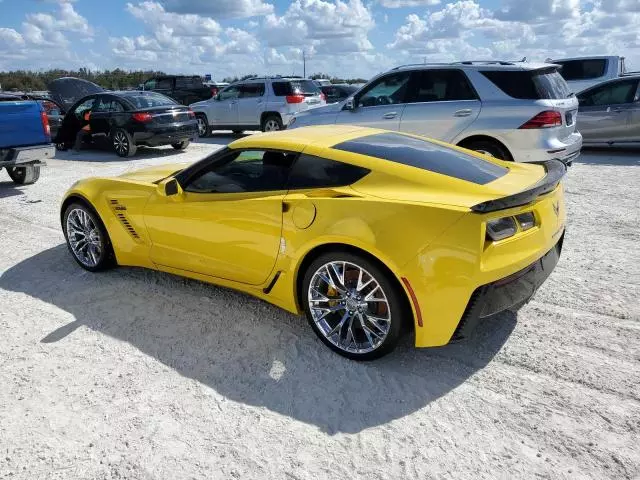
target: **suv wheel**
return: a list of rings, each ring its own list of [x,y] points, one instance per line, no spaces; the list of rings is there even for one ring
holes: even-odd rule
[[[262,126],[262,132],[277,131],[282,130],[283,126],[282,120],[279,116],[275,115],[268,115],[263,119]]]
[[[199,137],[206,137],[210,134],[210,130],[208,124],[207,118],[205,114],[197,114],[196,118],[197,120],[198,133]]]
[[[496,158],[500,160],[509,161],[514,161],[511,155],[505,148],[498,144],[489,140],[479,140],[477,141],[473,141],[467,144],[460,145],[465,148]]]

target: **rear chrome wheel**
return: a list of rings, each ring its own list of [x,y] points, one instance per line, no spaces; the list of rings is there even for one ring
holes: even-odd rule
[[[116,129],[112,134],[112,143],[114,150],[118,156],[123,157],[128,157],[133,156],[136,152],[137,148],[133,141],[132,137],[126,130],[122,129]]]
[[[197,121],[198,133],[199,137],[206,137],[208,134],[209,126],[208,128],[207,120],[206,116],[202,115],[197,115]]]
[[[351,359],[368,360],[380,357],[393,349],[398,341],[404,308],[397,289],[378,266],[366,259],[344,253],[328,261],[314,262],[305,276],[306,309],[309,322],[320,339],[336,352]]]
[[[102,270],[113,265],[113,253],[107,232],[99,219],[89,208],[82,204],[74,203],[68,207],[65,213],[63,225],[68,247],[75,259],[83,268],[93,271]]]

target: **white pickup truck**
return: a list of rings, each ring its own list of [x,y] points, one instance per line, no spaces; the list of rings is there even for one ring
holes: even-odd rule
[[[562,76],[567,82],[573,93],[578,93],[599,83],[622,76],[626,73],[625,64],[625,58],[620,56],[594,56],[590,57],[580,57],[557,59],[547,59],[547,62],[559,65],[563,68],[560,71]]]

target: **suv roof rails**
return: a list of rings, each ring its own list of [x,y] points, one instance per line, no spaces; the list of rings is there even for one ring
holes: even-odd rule
[[[401,68],[407,67],[422,66],[436,65],[439,66],[450,65],[450,63],[444,62],[431,62],[427,63],[420,63],[406,64],[397,66],[390,70],[397,70]]]
[[[527,57],[522,58],[524,59],[512,61],[496,60],[473,60],[453,62],[440,62],[418,63],[401,65],[394,68],[391,70],[395,70],[406,67],[423,66],[436,66],[459,65],[497,65],[510,66],[514,65],[518,63],[522,63],[527,62]]]
[[[239,80],[237,81],[255,80],[266,79],[264,80],[271,79],[297,79],[302,78],[304,77],[293,75],[275,75],[271,76],[258,76],[246,78],[243,80]]]

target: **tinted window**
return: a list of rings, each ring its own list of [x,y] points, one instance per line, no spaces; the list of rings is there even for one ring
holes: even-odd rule
[[[568,98],[571,92],[565,81],[555,68],[550,69],[531,71],[488,71],[480,72],[506,94],[514,98],[535,100],[542,99],[561,99]]]
[[[357,103],[359,107],[366,107],[404,103],[406,102],[406,94],[410,76],[410,72],[398,72],[386,75],[377,80],[364,89],[359,96]]]
[[[98,97],[93,109],[94,112],[123,112],[124,110],[123,106],[120,103],[113,99],[108,97]]]
[[[91,98],[86,100],[75,108],[75,114],[78,119],[82,119],[86,111],[92,109],[95,101],[95,98]]]
[[[636,100],[636,96],[638,85],[638,80],[629,80],[616,82],[595,88],[583,93],[579,97],[580,106],[600,106],[620,104],[631,103]]]
[[[219,95],[219,99],[222,100],[226,100],[238,98],[239,94],[239,89],[240,87],[236,85],[232,85],[232,86],[227,87],[220,91]]]
[[[284,96],[296,94],[301,94],[309,96],[319,94],[320,92],[319,88],[313,80],[291,80],[289,81],[281,81],[273,82],[272,85],[275,96]]]
[[[146,91],[141,92],[137,91],[132,92],[126,92],[118,93],[118,95],[129,101],[137,109],[163,106],[168,106],[177,105],[177,102],[166,96],[158,93]]]
[[[265,87],[265,83],[253,83],[249,84],[240,85],[239,89],[240,91],[240,98],[245,98],[260,97],[264,95]]]
[[[202,87],[202,83],[199,77],[176,77],[176,88],[187,89],[199,88]]]
[[[370,172],[370,170],[364,168],[314,156],[302,154],[295,163],[291,173],[289,184],[289,189],[320,188],[346,186],[354,183]]]
[[[196,193],[226,193],[249,192],[285,190],[291,166],[295,158],[295,154],[272,151],[252,151],[234,151],[223,157],[188,180],[185,190]]]
[[[408,102],[424,102],[441,101],[472,100],[477,98],[465,74],[458,70],[425,70],[423,71],[416,71],[412,73]]]
[[[486,184],[501,177],[507,173],[508,169],[456,150],[438,145],[425,140],[394,133],[386,133],[362,137],[335,145],[333,148],[383,159],[422,169],[479,184]]]
[[[155,79],[153,79],[146,81],[144,84],[144,88],[148,90],[152,90],[156,88],[156,85],[157,83]]]
[[[607,63],[607,59],[594,59],[592,60],[577,60],[558,62],[552,62],[562,66],[561,74],[565,80],[578,80],[593,79],[601,77],[605,74]]]

